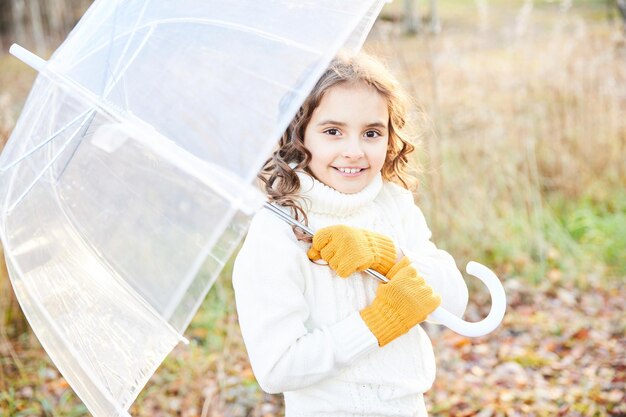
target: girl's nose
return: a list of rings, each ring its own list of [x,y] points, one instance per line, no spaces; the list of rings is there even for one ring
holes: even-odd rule
[[[349,138],[346,142],[346,146],[343,151],[343,156],[348,159],[358,159],[363,158],[364,154],[361,141],[357,138]]]

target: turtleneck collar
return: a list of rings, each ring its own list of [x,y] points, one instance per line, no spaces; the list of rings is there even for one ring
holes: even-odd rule
[[[324,184],[305,172],[301,171],[296,171],[299,178],[301,187],[299,193],[302,198],[303,206],[307,212],[340,217],[350,215],[374,200],[382,188],[383,184],[382,177],[380,173],[362,190],[356,193],[350,194],[344,194]]]

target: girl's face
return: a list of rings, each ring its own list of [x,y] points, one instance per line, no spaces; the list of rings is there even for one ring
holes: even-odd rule
[[[388,123],[389,117],[386,99],[372,87],[362,83],[352,85],[340,84],[329,89],[324,95],[319,105],[314,111],[305,131],[304,146],[310,151],[312,158],[308,166],[309,170],[318,180],[340,192],[348,194],[356,193],[364,189],[382,169],[386,156],[388,141]]]

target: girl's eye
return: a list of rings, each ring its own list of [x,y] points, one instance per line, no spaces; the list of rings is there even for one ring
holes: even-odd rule
[[[371,130],[365,133],[365,136],[369,138],[375,138],[381,136],[379,132]]]
[[[339,130],[335,128],[330,128],[325,131],[325,133],[332,135],[337,135],[339,134]]]

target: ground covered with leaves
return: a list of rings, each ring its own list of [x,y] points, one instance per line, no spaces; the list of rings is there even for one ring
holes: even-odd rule
[[[506,316],[501,328],[491,335],[475,339],[462,338],[447,330],[433,337],[439,366],[437,381],[428,396],[430,409],[433,415],[447,416],[611,416],[626,415],[626,357],[624,353],[626,321],[624,311],[624,290],[616,285],[608,286],[589,283],[581,289],[560,281],[558,271],[553,271],[554,282],[546,282],[538,287],[531,287],[515,279],[509,279],[506,283],[509,304]],[[468,316],[481,317],[471,307]]]

